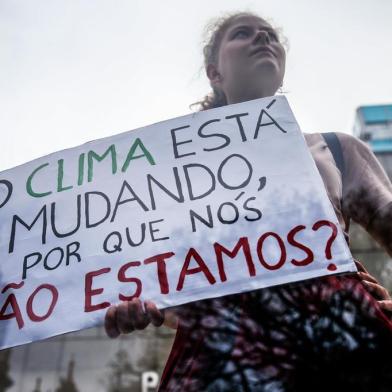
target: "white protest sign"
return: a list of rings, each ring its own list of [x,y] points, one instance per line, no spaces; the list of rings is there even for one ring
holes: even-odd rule
[[[102,324],[107,306],[138,296],[143,300],[153,300],[161,309],[205,298],[214,297],[331,274],[356,270],[319,174],[285,97],[271,97],[184,116],[52,154],[0,173],[0,348],[14,346],[66,332]]]

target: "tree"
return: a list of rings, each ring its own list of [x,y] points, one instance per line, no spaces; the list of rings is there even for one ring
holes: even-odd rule
[[[7,350],[0,351],[0,392],[2,392],[9,388],[13,385],[13,382],[9,374],[10,367],[9,364],[9,359],[11,354],[11,350],[7,348]]]
[[[60,377],[59,382],[60,385],[57,387],[56,392],[78,392],[73,376],[75,363],[73,359],[71,359],[68,365],[68,368],[67,377],[65,378]]]
[[[41,392],[42,379],[39,377],[37,377],[36,380],[36,384],[34,389],[33,392]]]
[[[109,362],[109,370],[110,369],[108,377],[108,392],[122,392],[135,390],[139,387],[140,381],[140,376],[139,374],[129,360],[127,352],[121,349],[115,354],[115,359]]]

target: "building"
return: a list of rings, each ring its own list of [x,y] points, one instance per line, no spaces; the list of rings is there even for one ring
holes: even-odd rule
[[[392,178],[392,104],[387,105],[382,105],[360,106],[356,112],[353,134],[360,139],[368,143],[380,161],[390,178]]]

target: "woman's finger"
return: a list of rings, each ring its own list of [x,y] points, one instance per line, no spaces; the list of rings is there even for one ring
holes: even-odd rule
[[[165,309],[165,326],[166,326],[173,329],[177,329],[178,327],[178,317],[175,308]]]
[[[134,298],[132,301],[128,302],[129,315],[130,313],[132,320],[132,321],[134,328],[139,330],[147,327],[151,320],[149,316],[144,310],[142,304],[142,303],[139,298]]]
[[[160,311],[153,302],[149,301],[145,301],[144,304],[145,305],[146,313],[150,316],[151,322],[154,326],[158,327],[162,325],[164,323],[165,317],[164,311]]]
[[[111,338],[115,338],[119,336],[120,332],[117,326],[116,317],[116,306],[113,306],[109,307],[106,313],[104,323],[106,334]]]
[[[380,300],[390,300],[391,298],[387,289],[380,285],[372,282],[366,281],[362,281],[362,283],[366,285],[372,293],[374,295]]]
[[[371,275],[368,273],[362,272],[358,272],[359,277],[360,275],[361,280],[366,281],[372,282],[378,284],[380,284],[379,283],[376,278],[375,278]]]
[[[384,310],[392,312],[392,300],[383,300],[378,302],[381,308]]]
[[[116,312],[116,317],[117,327],[121,333],[125,333],[124,334],[132,332],[135,329],[133,320],[133,316],[129,309],[129,306],[130,302],[126,302],[124,301],[117,305]]]
[[[368,273],[368,272],[365,267],[364,267],[362,263],[361,264],[358,260],[354,260],[355,263],[357,267],[359,272],[361,272]]]

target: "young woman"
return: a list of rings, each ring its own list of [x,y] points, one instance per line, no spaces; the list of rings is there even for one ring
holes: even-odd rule
[[[176,313],[159,311],[153,303],[146,301],[144,313],[139,299],[108,308],[105,324],[108,335],[112,337],[146,327],[151,322],[154,326],[167,325],[175,328],[179,319],[176,338],[161,383],[160,390],[181,391],[250,391],[323,390],[347,382],[347,387],[360,386],[361,390],[383,390],[391,381],[392,373],[390,364],[383,362],[383,354],[392,348],[390,323],[383,310],[392,312],[392,301],[387,291],[358,263],[360,273],[354,277],[329,277],[303,283],[293,284],[189,304],[178,309]],[[205,68],[213,91],[200,104],[202,110],[274,95],[282,85],[285,71],[285,50],[275,29],[264,19],[249,13],[239,13],[219,21],[214,27],[209,41],[204,49]],[[392,186],[373,154],[365,144],[349,135],[337,134],[345,161],[345,171],[341,174],[321,134],[305,134],[306,141],[319,170],[340,223],[347,237],[351,218],[361,224],[392,255]]]

